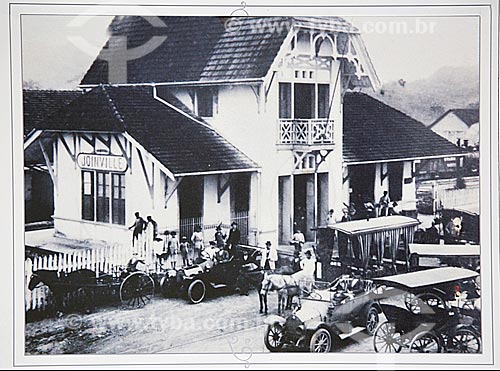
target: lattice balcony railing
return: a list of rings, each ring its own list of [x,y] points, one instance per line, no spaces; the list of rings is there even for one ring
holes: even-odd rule
[[[309,145],[334,144],[334,124],[333,120],[321,119],[278,119],[279,131],[278,144],[301,145]]]

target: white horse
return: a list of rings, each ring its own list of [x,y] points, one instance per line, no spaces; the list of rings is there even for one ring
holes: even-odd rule
[[[310,278],[305,276],[304,272],[300,271],[291,275],[277,274],[269,274],[265,273],[261,285],[260,295],[263,297],[265,306],[265,314],[267,314],[267,295],[269,291],[278,291],[278,314],[281,314],[283,310],[291,308],[293,298],[300,295],[304,291],[311,291],[308,282]]]

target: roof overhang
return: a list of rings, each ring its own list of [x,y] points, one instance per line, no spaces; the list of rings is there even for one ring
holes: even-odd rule
[[[138,142],[133,136],[126,132],[110,132],[106,131],[107,134],[121,134],[137,148],[148,155],[156,164],[166,176],[173,180],[179,177],[192,176],[225,174],[251,172],[261,172],[261,169],[257,167],[236,169],[225,169],[190,172],[175,173],[171,170]],[[25,140],[24,145],[24,150],[26,150],[33,144],[42,139],[50,139],[50,134],[61,133],[71,133],[102,134],[105,132],[99,131],[64,130],[35,130],[29,134]]]
[[[456,157],[464,157],[468,155],[468,153],[463,153],[461,154],[449,154],[445,155],[427,156],[411,157],[407,158],[393,159],[370,160],[362,161],[344,161],[344,165],[350,166],[368,164],[384,163],[395,162],[400,162],[420,160],[439,159],[443,158]]]
[[[221,80],[206,80],[186,81],[164,82],[148,82],[130,83],[112,84],[113,86],[118,87],[142,87],[149,86],[153,87],[158,86],[169,86],[173,87],[178,86],[184,87],[185,86],[204,86],[227,85],[232,85],[237,84],[242,85],[255,84],[259,84],[264,82],[264,78],[252,78],[250,79],[243,79]],[[91,89],[103,84],[81,84],[78,88],[85,89]]]

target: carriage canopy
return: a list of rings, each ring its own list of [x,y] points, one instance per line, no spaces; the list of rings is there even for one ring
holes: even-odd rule
[[[443,268],[438,268],[421,271],[407,273],[374,279],[375,282],[393,287],[396,287],[408,289],[418,289],[427,287],[431,287],[452,282],[465,280],[477,277],[478,273],[467,269],[455,267],[441,267]]]
[[[409,246],[410,254],[417,254],[422,257],[452,257],[456,256],[461,257],[466,256],[475,257],[479,257],[480,253],[480,245],[447,245],[425,244],[410,244]]]
[[[344,260],[352,260],[353,264],[363,268],[368,268],[373,256],[376,258],[376,262],[378,266],[382,266],[384,260],[388,260],[395,266],[399,258],[406,264],[408,259],[408,244],[412,243],[416,227],[420,222],[416,219],[404,216],[389,216],[385,217],[380,217],[367,220],[361,220],[339,223],[328,227],[338,232],[339,259]]]

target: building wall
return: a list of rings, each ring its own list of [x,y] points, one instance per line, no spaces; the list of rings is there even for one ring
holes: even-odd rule
[[[288,68],[282,66],[278,68],[270,86],[265,87],[266,91],[258,86],[241,85],[219,86],[217,92],[217,102],[214,117],[204,119],[215,127],[222,135],[261,167],[256,186],[252,183],[252,189],[255,193],[251,198],[256,209],[255,222],[259,235],[256,242],[262,244],[269,239],[274,244],[278,243],[280,201],[279,196],[279,176],[289,176],[294,173],[294,156],[291,149],[278,146],[279,81],[293,81],[294,69],[305,67],[292,65]],[[334,139],[336,148],[327,156],[326,161],[319,166],[318,172],[328,173],[328,195],[321,200],[324,204],[318,211],[334,208],[340,213],[343,203],[348,201],[342,185],[342,125],[341,78],[337,78],[339,62],[333,62],[330,69],[316,70],[317,82],[330,83],[330,95],[335,93],[330,118],[335,120]],[[213,211],[209,210],[218,191],[213,186],[207,188],[206,212],[216,219],[225,217],[228,215],[213,215]],[[170,91],[186,104],[190,103],[189,88],[177,88]],[[286,210],[291,210],[289,204]]]
[[[153,185],[153,196],[151,196],[144,171],[136,148],[132,146],[120,135],[120,139],[127,149],[128,154],[132,153],[131,166],[125,171],[125,214],[126,220],[124,225],[82,220],[82,170],[63,146],[60,138],[56,141],[54,149],[57,180],[57,188],[54,192],[55,206],[55,229],[57,233],[72,239],[103,241],[108,244],[117,244],[127,245],[131,243],[132,232],[127,229],[134,223],[135,218],[134,214],[137,210],[145,220],[148,214],[158,223],[159,233],[165,230],[179,230],[179,207],[176,189],[166,204],[165,193],[174,188],[176,182],[166,176],[157,164],[153,165],[152,158],[147,153],[143,153],[143,159],[148,176]],[[230,219],[230,195],[229,190],[222,195],[220,204],[217,200],[217,176],[213,175],[204,177],[204,224],[221,222],[228,223]],[[76,140],[76,152],[74,147],[69,149],[74,153],[93,153],[93,147],[83,140]],[[111,142],[111,154],[116,155],[122,154],[114,138]],[[63,134],[67,144],[73,144],[73,134]],[[207,230],[206,240],[212,239],[213,235],[212,230]],[[102,142],[95,146],[102,148]],[[167,190],[164,188],[167,181]]]
[[[465,123],[454,114],[450,113],[444,117],[438,122],[432,126],[431,130],[448,140],[454,144],[457,144],[457,140],[460,139],[462,144],[467,132],[468,132],[469,128]]]

